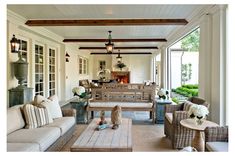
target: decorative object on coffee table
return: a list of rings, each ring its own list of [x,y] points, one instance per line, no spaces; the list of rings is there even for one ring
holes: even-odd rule
[[[105,119],[105,111],[103,109],[100,113],[100,120],[99,125],[102,125],[107,123],[107,121]]]
[[[121,107],[118,105],[117,105],[112,109],[111,116],[111,120],[113,124],[112,130],[113,129],[117,129],[121,123],[122,121],[122,114]]]

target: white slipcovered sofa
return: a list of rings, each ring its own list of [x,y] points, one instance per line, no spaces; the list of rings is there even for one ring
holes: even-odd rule
[[[19,105],[7,109],[7,151],[13,151],[17,152],[22,151],[35,151],[33,152],[42,151],[57,151],[61,149],[67,142],[71,138],[75,128],[75,110],[71,109],[67,110],[62,110],[62,117],[54,118],[52,123],[36,128],[26,129],[26,121],[22,109],[21,109],[23,105]]]

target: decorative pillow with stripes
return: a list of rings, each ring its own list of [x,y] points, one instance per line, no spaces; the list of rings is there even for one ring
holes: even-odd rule
[[[189,101],[185,101],[183,109],[183,111],[189,111],[190,107],[195,104]]]
[[[23,112],[25,117],[26,125],[25,129],[31,129],[43,126],[43,125],[47,125],[47,124],[51,123],[52,119],[48,113],[47,109],[42,105],[37,105],[37,106],[30,104],[25,104],[23,107]]]

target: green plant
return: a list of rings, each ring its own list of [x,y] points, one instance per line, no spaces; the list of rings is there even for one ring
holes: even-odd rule
[[[192,64],[190,63],[186,64],[182,64],[181,73],[182,77],[181,78],[182,84],[186,84],[184,83],[191,79],[192,71]]]
[[[179,100],[175,97],[171,99],[173,100],[172,101],[176,103],[177,105],[179,102]]]
[[[123,63],[121,62],[120,62],[116,64],[116,67],[121,69],[127,66]]]

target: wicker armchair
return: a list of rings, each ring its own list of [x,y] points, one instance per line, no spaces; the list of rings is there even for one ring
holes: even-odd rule
[[[191,146],[191,143],[194,135],[194,131],[186,128],[180,125],[180,121],[184,119],[188,118],[187,111],[185,111],[186,102],[181,104],[175,105],[166,105],[165,107],[165,111],[164,130],[164,134],[170,139],[172,144],[172,148],[177,149],[183,148],[187,146]],[[200,98],[196,97],[192,97],[187,100],[191,102],[192,103],[202,105],[204,105],[209,108],[209,104],[204,100]]]
[[[206,151],[224,152],[228,151],[228,126],[223,126],[225,127],[207,127],[205,130],[205,140],[206,146],[205,144]]]

